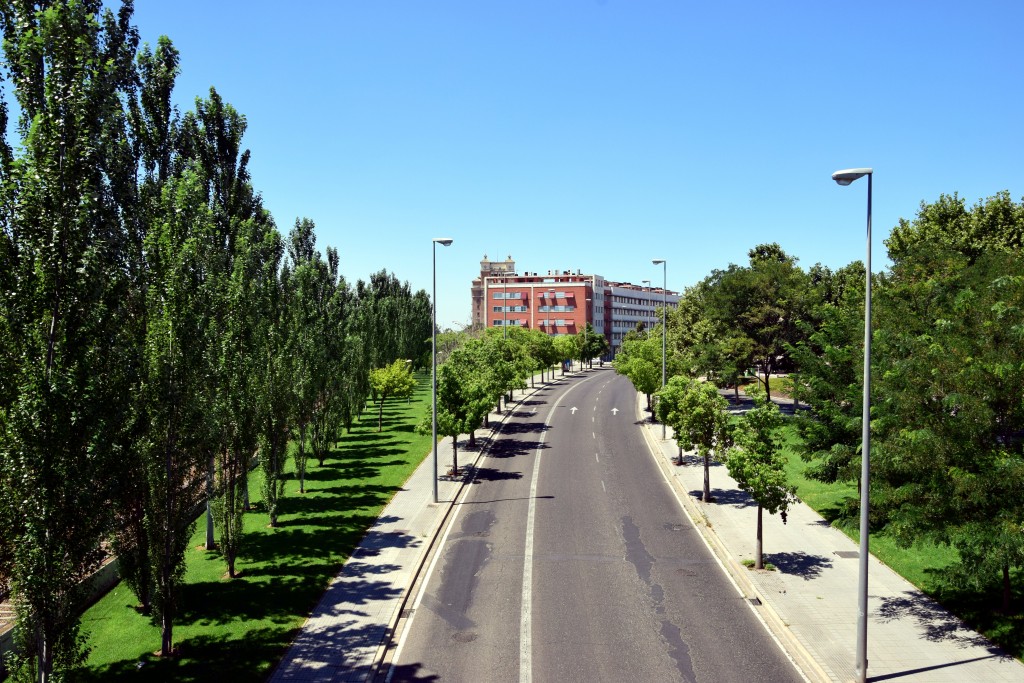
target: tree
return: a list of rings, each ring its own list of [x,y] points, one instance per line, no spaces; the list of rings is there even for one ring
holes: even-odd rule
[[[726,401],[711,384],[679,376],[671,378],[665,386],[656,393],[658,398],[655,408],[658,419],[673,429],[676,441],[680,448],[688,450],[697,449],[704,465],[703,502],[711,502],[710,485],[710,463],[714,454],[723,454],[731,444],[731,440]]]
[[[285,295],[288,275],[281,269],[284,249],[280,234],[275,230],[265,234],[264,250],[268,257],[263,263],[264,273],[262,280],[265,284],[262,300],[265,311],[262,330],[259,335],[263,342],[260,347],[263,371],[256,376],[260,404],[259,461],[263,473],[262,490],[263,501],[272,527],[277,526],[279,502],[284,492],[284,473],[289,431],[288,427],[292,400],[291,366],[287,351],[289,347],[288,335],[290,331]]]
[[[629,378],[637,391],[645,394],[647,401],[647,410],[651,412],[651,395],[661,387],[661,361],[662,347],[660,338],[646,337],[636,337],[624,341],[613,363],[616,372]]]
[[[371,370],[370,375],[370,383],[379,401],[378,431],[382,431],[383,417],[383,408],[385,400],[391,397],[402,399],[411,396],[416,386],[416,381],[412,374],[410,363],[402,360],[397,360],[385,367]]]
[[[328,371],[326,356],[322,341],[326,316],[326,308],[330,293],[329,273],[326,265],[315,248],[314,223],[306,218],[297,221],[289,235],[288,249],[292,271],[288,279],[289,329],[289,355],[293,362],[291,375],[293,380],[294,394],[292,421],[298,436],[297,448],[293,451],[300,493],[305,493],[305,474],[308,455],[307,436],[321,393],[321,385]]]
[[[445,364],[438,368],[437,381],[437,432],[440,437],[448,436],[452,438],[453,451],[452,474],[458,475],[458,436],[465,433],[472,435],[493,404],[494,396],[493,386],[482,372],[484,356],[482,341],[476,340],[476,344],[470,343],[453,351]],[[432,433],[432,410],[428,409],[417,427],[419,433]]]
[[[782,513],[784,523],[789,504],[795,499],[796,489],[787,483],[785,461],[777,431],[782,424],[782,418],[777,406],[768,400],[763,392],[757,391],[754,395],[756,407],[745,414],[735,436],[735,443],[727,452],[726,463],[730,474],[742,490],[751,495],[757,505],[755,569],[763,569],[763,536],[762,511],[767,510],[771,514]]]
[[[609,351],[609,347],[605,337],[595,332],[591,323],[587,322],[584,327],[584,329],[577,333],[576,346],[577,353],[582,365],[587,363],[591,363],[594,358],[601,356]]]
[[[127,147],[123,103],[133,85],[133,62],[139,37],[130,25],[131,4],[123,4],[116,15],[96,0],[72,2],[6,3],[0,16],[4,34],[5,69],[22,115],[17,126],[19,159],[11,165],[6,143],[1,145],[5,179],[3,202],[6,287],[1,300],[5,354],[9,359],[0,415],[0,495],[8,509],[17,508],[12,575],[21,673],[45,682],[70,670],[84,655],[78,631],[79,581],[100,560],[99,543],[109,528],[110,470],[123,454],[122,428],[128,421],[127,389],[131,380],[120,350],[131,343],[132,332],[120,303],[130,285],[124,267],[128,237],[114,198],[119,180],[133,173],[120,153]]]
[[[807,477],[829,483],[839,481],[858,482],[860,473],[859,451],[862,437],[864,268],[862,262],[856,262],[833,273],[812,269],[812,285],[819,290],[818,304],[813,313],[814,326],[807,325],[806,339],[787,347],[789,355],[799,367],[802,386],[801,397],[811,410],[797,412],[795,424],[801,437],[797,446],[803,459],[811,464],[806,471]]]
[[[723,358],[733,360],[725,368],[725,375],[735,375],[740,369],[740,363],[752,359],[760,366],[766,391],[770,397],[770,376],[785,358],[787,344],[796,344],[802,337],[800,322],[808,317],[807,277],[796,265],[796,259],[787,255],[776,243],[759,245],[749,251],[749,267],[730,266],[729,270],[712,273],[705,297],[707,317],[716,322]],[[727,334],[722,333],[723,329],[733,330]]]
[[[561,335],[554,338],[555,347],[562,365],[562,375],[564,375],[565,369],[565,364],[569,362],[576,357],[578,352],[577,339],[576,335]]]
[[[874,415],[872,494],[876,513],[887,522],[887,531],[905,545],[922,538],[954,547],[961,562],[949,574],[954,583],[980,588],[1002,586],[1003,611],[1011,610],[1011,570],[1024,566],[1024,495],[1024,445],[1019,435],[1024,422],[1021,388],[1024,384],[1024,280],[1020,268],[1020,255],[995,250],[975,257],[944,251],[938,245],[921,244],[894,266],[893,278],[881,297],[880,329],[875,336],[887,369],[876,381],[877,400]]]
[[[173,650],[173,626],[178,612],[185,556],[195,521],[195,511],[205,496],[201,474],[206,465],[206,455],[216,445],[218,437],[210,408],[209,367],[210,346],[207,307],[210,295],[202,278],[212,259],[212,225],[203,196],[202,182],[196,172],[187,172],[179,178],[169,180],[163,193],[163,219],[154,223],[146,237],[147,273],[146,300],[147,320],[139,408],[147,417],[147,428],[138,441],[138,458],[145,488],[145,528],[147,573],[152,584],[154,616],[161,628],[161,655],[170,655]]]

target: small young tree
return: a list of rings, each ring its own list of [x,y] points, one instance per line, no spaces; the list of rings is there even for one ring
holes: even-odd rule
[[[756,407],[745,414],[742,423],[735,436],[735,445],[728,451],[726,462],[730,474],[737,482],[741,489],[751,495],[757,504],[755,568],[763,569],[763,536],[762,511],[766,509],[771,514],[782,513],[784,522],[789,504],[794,501],[796,489],[787,483],[784,458],[781,452],[781,444],[777,432],[783,421],[777,406],[768,400],[764,392],[759,390],[754,393]]]
[[[661,338],[637,337],[624,341],[613,364],[616,371],[626,376],[630,379],[637,391],[645,394],[647,401],[647,409],[651,411],[651,396],[661,386]]]
[[[680,447],[688,450],[696,448],[704,464],[703,502],[710,502],[710,465],[713,454],[722,454],[731,444],[731,435],[729,426],[726,401],[712,384],[677,376],[671,378],[664,388],[657,392],[658,400],[655,406],[657,417],[673,429],[676,441]]]
[[[370,384],[378,399],[379,404],[378,423],[378,432],[382,431],[383,417],[383,408],[385,400],[391,397],[398,398],[406,398],[411,396],[416,386],[416,381],[412,374],[411,363],[404,360],[399,359],[384,367],[371,370],[370,375]]]

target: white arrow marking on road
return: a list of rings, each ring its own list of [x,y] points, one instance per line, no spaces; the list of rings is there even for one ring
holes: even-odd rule
[[[613,408],[611,412],[613,412],[613,415],[617,415],[618,410],[619,411],[617,408]]]
[[[571,409],[571,413],[574,415],[577,410],[577,407],[573,406]]]

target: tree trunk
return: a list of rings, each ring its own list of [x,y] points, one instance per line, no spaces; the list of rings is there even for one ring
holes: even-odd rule
[[[707,503],[711,501],[710,486],[710,453],[706,451],[703,455],[704,469],[703,492],[703,502]]]
[[[738,403],[740,399],[739,394],[739,383],[738,378],[736,382],[734,385],[734,391],[735,401]]]
[[[1003,613],[1007,615],[1011,613],[1011,602],[1012,594],[1011,589],[1010,572],[1009,563],[1004,563],[1002,568],[1003,590]]]
[[[167,657],[172,654],[173,640],[172,642],[173,624],[173,615],[170,609],[165,605],[161,615],[161,646],[160,657]]]
[[[763,544],[762,533],[763,529],[762,520],[762,506],[758,503],[757,510],[757,517],[756,530],[755,569],[763,569]]]
[[[378,432],[382,431],[383,407],[384,396],[382,395],[379,401],[378,426]]]
[[[653,416],[653,412],[651,398],[651,393],[646,393],[648,394],[645,394],[647,402],[647,411],[652,413]]]
[[[453,451],[452,472],[452,476],[457,476],[458,474],[457,442],[458,436],[457,434],[452,437],[453,441]]]
[[[37,660],[39,669],[38,674],[40,683],[48,683],[53,669],[53,660],[52,647],[46,633],[43,633]]]
[[[469,440],[468,447],[471,449],[475,448],[476,444],[475,437],[475,430],[471,430],[469,434]]]
[[[300,494],[305,494],[304,483],[305,462],[304,451],[306,427],[304,423],[300,428],[300,441],[299,445],[300,461],[303,465],[297,469],[299,469],[300,490]]]
[[[769,383],[769,376],[770,370],[766,367],[764,379],[765,389],[766,396],[769,401],[771,400],[770,388]]]
[[[212,453],[209,458],[207,477],[206,516],[206,542],[205,546],[207,550],[211,550],[216,549],[213,512],[212,507],[214,472],[214,457]]]

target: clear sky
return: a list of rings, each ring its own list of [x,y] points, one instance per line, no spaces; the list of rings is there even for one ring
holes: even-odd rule
[[[876,269],[886,266],[883,240],[900,218],[914,218],[920,203],[957,192],[971,204],[1006,188],[1018,202],[1024,193],[1023,1],[1017,0],[702,2],[672,0],[316,0],[300,3],[258,0],[137,0],[135,19],[145,42],[169,35],[182,54],[176,97],[183,111],[212,86],[247,117],[253,181],[284,234],[300,215],[315,220],[319,246],[338,246],[344,275],[352,282],[384,267],[417,288],[431,289],[431,237],[453,237],[454,245],[437,251],[438,324],[443,328],[470,321],[470,283],[483,256],[515,258],[519,270],[577,269],[632,283],[663,278],[651,258],[667,258],[668,288],[680,290],[730,263],[745,263],[751,246],[777,241],[806,268],[817,262],[836,268],[863,257],[867,181],[841,189],[829,177],[837,168],[874,167],[874,257]]]

